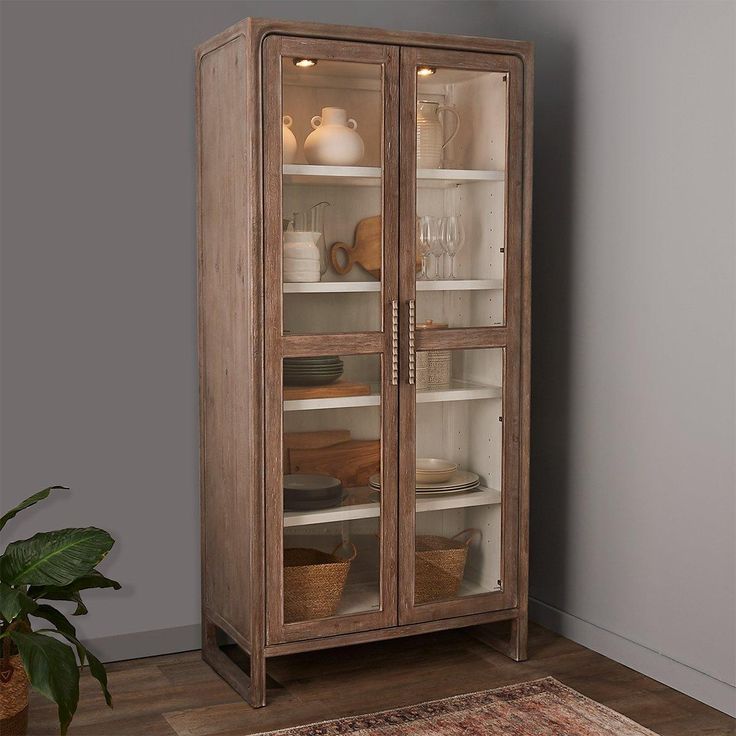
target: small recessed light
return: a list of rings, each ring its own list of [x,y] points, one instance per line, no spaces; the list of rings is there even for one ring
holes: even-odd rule
[[[417,76],[422,77],[427,77],[432,75],[436,73],[436,68],[429,66],[421,66],[417,68]]]
[[[299,68],[310,68],[316,66],[318,60],[305,58],[299,59],[294,58],[293,61],[294,65]]]

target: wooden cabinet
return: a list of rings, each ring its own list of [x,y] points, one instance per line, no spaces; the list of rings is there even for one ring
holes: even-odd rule
[[[528,514],[532,53],[529,43],[248,19],[203,44],[197,51],[197,89],[203,645],[204,658],[254,706],[265,705],[265,661],[285,654],[466,626],[517,661],[526,657]]]

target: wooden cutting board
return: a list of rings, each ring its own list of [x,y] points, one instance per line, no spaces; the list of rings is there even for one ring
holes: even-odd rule
[[[339,380],[331,384],[323,386],[283,386],[283,396],[284,400],[313,399],[320,398],[328,398],[352,396],[369,395],[371,391],[369,384],[344,380]]]
[[[287,474],[292,472],[290,464],[289,451],[295,449],[314,449],[326,447],[351,440],[351,431],[339,429],[337,430],[310,431],[300,432],[290,432],[284,433],[283,438],[284,451],[283,460],[283,472]]]
[[[307,473],[326,474],[340,479],[344,487],[367,486],[369,477],[380,470],[380,440],[351,440],[327,447],[312,449],[295,449],[289,450],[291,473]]]
[[[351,440],[351,430],[343,429],[336,430],[311,431],[299,432],[290,432],[284,433],[284,445],[286,449],[312,449],[325,447]]]
[[[340,275],[346,275],[356,263],[374,277],[380,279],[382,262],[382,219],[380,215],[360,220],[356,227],[353,247],[343,242],[337,242],[332,245],[330,251],[330,258],[333,269]],[[421,270],[421,256],[417,253],[416,260],[416,271]]]
[[[382,254],[382,223],[381,216],[373,216],[359,221],[356,227],[353,246],[340,242],[334,243],[330,250],[330,257],[332,266],[337,273],[343,275],[348,273],[357,262],[363,269],[376,278],[380,278],[381,274]]]

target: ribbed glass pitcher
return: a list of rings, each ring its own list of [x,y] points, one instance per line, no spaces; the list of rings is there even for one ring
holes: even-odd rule
[[[458,133],[460,125],[460,116],[453,106],[442,105],[437,102],[425,100],[417,100],[417,168],[437,169],[441,167],[443,150],[454,138]],[[443,126],[439,116],[439,112],[448,112],[455,116],[456,123],[455,128],[451,135],[446,140]]]

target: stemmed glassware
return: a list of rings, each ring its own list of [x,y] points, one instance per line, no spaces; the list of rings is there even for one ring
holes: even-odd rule
[[[449,256],[450,264],[449,280],[454,280],[457,278],[454,273],[454,258],[462,247],[464,243],[464,234],[460,215],[450,215],[442,218],[441,225],[441,234],[440,239],[443,250]]]
[[[437,239],[436,230],[436,218],[429,216],[420,216],[418,224],[418,244],[421,257],[421,271],[417,279],[422,281],[429,280],[429,276],[427,270],[428,257],[433,249],[433,245]]]
[[[443,240],[443,226],[444,218],[435,217],[433,223],[432,236],[430,246],[430,253],[434,258],[434,280],[440,280],[443,276],[442,263],[445,251]]]
[[[454,273],[454,259],[464,243],[464,235],[460,215],[451,215],[442,217],[422,216],[418,218],[418,248],[421,255],[421,271],[417,279],[422,281],[431,280],[445,279],[443,263],[445,253],[449,257],[450,265],[448,278],[452,280],[458,279]],[[434,256],[434,274],[431,278],[428,271],[429,256]]]

